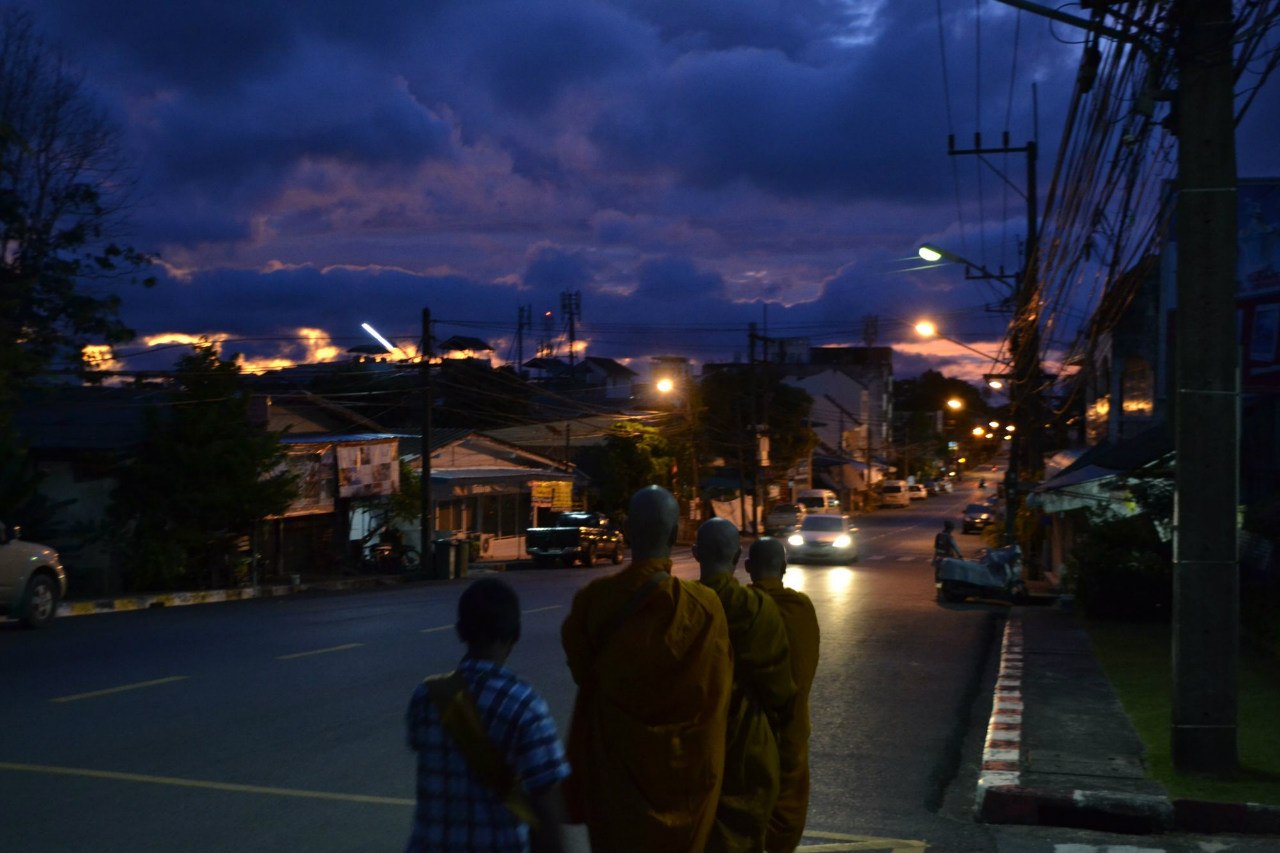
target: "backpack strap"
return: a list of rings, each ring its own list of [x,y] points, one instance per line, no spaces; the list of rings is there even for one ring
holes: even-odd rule
[[[428,694],[440,715],[443,726],[463,755],[471,771],[496,794],[503,804],[520,820],[533,828],[537,828],[538,821],[518,776],[503,759],[484,727],[474,700],[466,688],[465,678],[459,670],[446,675],[431,676],[424,681]]]

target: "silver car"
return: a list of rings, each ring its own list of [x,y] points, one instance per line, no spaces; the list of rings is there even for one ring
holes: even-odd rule
[[[859,558],[857,538],[857,528],[853,527],[848,516],[811,514],[806,516],[797,530],[787,538],[788,562],[805,563],[817,562],[846,563],[856,562]]]
[[[0,522],[0,612],[19,619],[28,627],[36,628],[48,625],[56,614],[58,603],[66,594],[67,586],[66,573],[55,550],[43,545],[19,540],[20,528],[7,528]]]

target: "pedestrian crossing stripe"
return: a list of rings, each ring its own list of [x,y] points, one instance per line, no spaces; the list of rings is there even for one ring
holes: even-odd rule
[[[909,853],[926,850],[928,846],[927,842],[916,840],[908,840],[862,836],[805,829],[803,838],[823,839],[836,843],[800,844],[796,849],[796,853],[845,853],[845,851],[879,851],[883,853]]]

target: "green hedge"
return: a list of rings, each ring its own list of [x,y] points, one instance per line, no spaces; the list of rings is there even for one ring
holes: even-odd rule
[[[1078,536],[1068,559],[1069,576],[1078,605],[1090,616],[1102,618],[1167,618],[1172,604],[1172,570],[1170,545],[1161,541],[1147,515],[1138,515],[1122,518],[1099,518],[1096,514],[1090,518],[1083,535]]]

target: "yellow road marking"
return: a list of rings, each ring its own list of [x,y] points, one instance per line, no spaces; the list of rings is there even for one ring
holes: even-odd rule
[[[355,794],[334,793],[301,789],[281,788],[170,777],[66,767],[0,762],[0,770],[100,779],[222,791],[226,792],[256,794],[383,805],[406,806],[415,806],[415,800],[411,799]]]
[[[829,839],[841,843],[827,844],[802,844],[796,848],[796,853],[845,853],[847,851],[889,851],[889,853],[910,853],[927,850],[928,844],[924,841],[869,837],[805,829],[803,837],[812,838]]]
[[[351,649],[362,647],[363,643],[352,643],[332,647],[277,656],[276,660],[287,660]]]
[[[104,696],[144,688],[184,680],[188,676],[173,676],[164,678],[147,681],[94,691],[54,698],[50,701],[56,703],[63,703]]]
[[[564,605],[553,605],[549,606],[525,610],[522,613],[529,614],[543,612],[557,609],[561,609]]]

